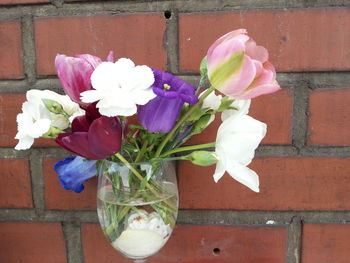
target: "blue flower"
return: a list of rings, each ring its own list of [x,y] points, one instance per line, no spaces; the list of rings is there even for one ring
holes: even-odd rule
[[[79,193],[84,190],[83,183],[97,174],[96,160],[86,160],[85,158],[78,156],[74,157],[69,157],[63,160],[56,163],[54,169],[59,176],[59,180],[61,185],[67,190],[72,190],[77,193]]]

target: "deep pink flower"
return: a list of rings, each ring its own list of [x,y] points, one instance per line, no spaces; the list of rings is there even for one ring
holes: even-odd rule
[[[276,72],[274,67],[268,60],[268,52],[264,47],[256,45],[256,42],[248,36],[246,29],[240,29],[230,32],[216,40],[209,49],[207,55],[207,61],[208,77],[212,85],[218,90],[224,94],[237,99],[250,99],[260,95],[274,92],[280,89],[280,87],[276,80]]]
[[[101,58],[92,55],[86,54],[80,54],[73,57],[66,56],[58,53],[55,59],[55,64],[58,76],[65,92],[74,102],[81,103],[80,97],[80,93],[92,89],[90,78],[92,73],[98,65],[102,62]],[[114,59],[113,52],[110,52],[106,60],[113,62]]]
[[[89,159],[93,159],[97,160],[104,159],[119,151],[121,146],[122,136],[122,126],[118,117],[111,117],[101,116],[96,108],[96,104],[90,104],[86,109],[86,115],[77,117],[73,120],[72,127],[72,132],[68,133],[61,133],[55,140],[60,146],[71,152]]]

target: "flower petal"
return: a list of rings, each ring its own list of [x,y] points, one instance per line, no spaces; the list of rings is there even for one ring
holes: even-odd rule
[[[118,118],[115,118],[103,116],[95,120],[94,120],[89,129],[88,136],[89,145],[91,150],[95,155],[99,156],[99,159],[103,159],[110,156],[116,152],[120,151],[122,136],[122,129],[121,124]]]
[[[255,171],[254,171],[247,167],[242,165],[236,165],[232,162],[229,166],[227,170],[227,171],[231,177],[239,182],[244,185],[248,187],[252,190],[256,192],[259,192],[259,178]]]

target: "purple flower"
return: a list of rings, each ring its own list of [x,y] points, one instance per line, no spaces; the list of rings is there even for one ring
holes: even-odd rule
[[[143,127],[144,127],[150,132],[161,132],[165,133],[170,131],[173,127],[184,103],[194,104],[199,100],[195,95],[195,88],[182,80],[168,73],[153,69],[155,80],[154,84],[152,85],[153,91],[157,96],[146,104],[138,107],[138,118]]]
[[[74,157],[69,157],[63,160],[56,163],[54,167],[55,170],[59,176],[59,180],[61,185],[67,190],[72,190],[77,193],[79,193],[84,190],[83,182],[84,182],[97,174],[96,161],[86,160],[83,157],[78,156]]]
[[[72,132],[68,133],[60,133],[55,140],[60,146],[71,152],[89,159],[99,160],[104,159],[119,151],[121,146],[122,136],[122,126],[118,117],[111,117],[101,116],[96,108],[96,103],[86,106],[86,114],[75,118],[72,123]]]

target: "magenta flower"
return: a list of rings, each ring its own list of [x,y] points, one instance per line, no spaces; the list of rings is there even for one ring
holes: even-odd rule
[[[212,85],[218,90],[224,94],[237,99],[250,99],[265,94],[272,93],[280,89],[280,87],[276,80],[276,72],[274,66],[268,60],[268,52],[264,47],[256,45],[255,41],[248,36],[246,29],[240,29],[230,32],[216,40],[209,49],[207,55],[207,61],[208,77]]]
[[[122,126],[118,117],[111,117],[101,116],[96,108],[96,104],[91,104],[86,107],[86,115],[76,117],[73,121],[72,126],[72,132],[68,133],[61,133],[55,140],[60,146],[71,152],[89,159],[99,160],[104,159],[119,151],[121,146],[122,134]]]
[[[73,57],[65,56],[67,55],[57,54],[55,61],[55,65],[57,73],[62,85],[65,92],[74,102],[81,103],[80,96],[81,92],[87,91],[92,89],[90,78],[92,73],[95,69],[102,61],[99,57],[87,54],[80,54]],[[113,53],[114,52],[110,52],[107,57],[107,61],[114,61]]]
[[[196,103],[198,99],[195,95],[195,88],[178,78],[168,73],[153,69],[155,80],[154,84],[152,85],[153,91],[157,96],[146,104],[138,107],[138,118],[143,127],[144,127],[150,132],[161,132],[165,133],[170,131],[173,127],[184,103],[186,102],[192,104]]]

